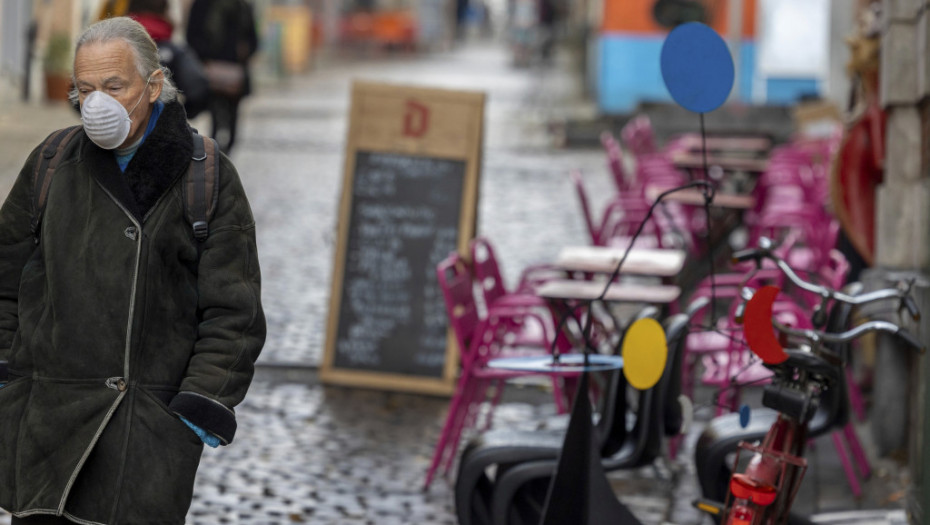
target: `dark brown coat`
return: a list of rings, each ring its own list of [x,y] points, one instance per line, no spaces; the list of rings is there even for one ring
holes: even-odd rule
[[[266,332],[260,300],[260,277],[251,210],[234,166],[220,154],[219,201],[200,255],[184,212],[180,182],[192,155],[190,131],[180,104],[169,103],[124,173],[119,171],[112,152],[101,149],[79,132],[55,173],[42,223],[39,245],[31,233],[33,180],[37,151],[32,153],[0,212],[0,382],[9,381],[0,391],[0,506],[16,514],[53,513],[91,523],[183,523],[191,500],[193,483],[202,450],[200,439],[178,419],[178,413],[229,443],[237,428],[233,408],[244,398]],[[8,379],[2,365],[8,360]]]

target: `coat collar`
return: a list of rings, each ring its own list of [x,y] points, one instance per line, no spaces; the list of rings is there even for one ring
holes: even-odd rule
[[[93,169],[93,175],[140,223],[161,197],[186,170],[193,153],[191,133],[183,107],[176,100],[166,104],[154,128],[129,162],[125,172],[120,171],[112,151],[100,148],[87,139],[83,152]]]

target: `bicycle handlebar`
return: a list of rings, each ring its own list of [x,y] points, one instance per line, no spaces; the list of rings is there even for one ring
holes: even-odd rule
[[[899,310],[906,309],[914,321],[919,321],[920,313],[915,301],[910,295],[910,290],[912,283],[899,283],[898,287],[877,290],[853,296],[848,294],[806,281],[799,276],[786,262],[773,252],[773,243],[769,238],[761,237],[757,248],[742,250],[733,254],[732,261],[737,262],[756,261],[756,271],[761,267],[761,263],[765,259],[772,261],[789,279],[793,284],[806,291],[819,295],[826,304],[829,299],[857,306],[889,299],[898,299],[900,303]]]
[[[917,305],[915,300],[910,295],[906,295],[902,300],[904,306],[908,311],[914,321],[919,321],[921,316]]]
[[[778,331],[793,337],[800,337],[814,344],[823,342],[828,343],[845,343],[856,339],[867,333],[884,332],[896,336],[909,346],[921,353],[926,352],[926,345],[905,329],[891,322],[876,320],[866,322],[846,331],[834,333],[811,329],[795,329],[773,320],[773,325]]]

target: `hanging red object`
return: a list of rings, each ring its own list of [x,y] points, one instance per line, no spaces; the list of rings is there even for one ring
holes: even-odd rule
[[[753,353],[759,357],[767,364],[778,364],[783,362],[789,357],[777,340],[772,322],[772,316],[773,304],[781,288],[773,286],[763,286],[753,294],[752,298],[747,302],[744,312],[744,332],[747,343]]]
[[[875,199],[876,189],[883,179],[884,135],[886,115],[874,99],[864,113],[847,128],[835,160],[831,180],[831,191],[834,210],[844,232],[857,251],[869,265],[873,264],[875,249]]]

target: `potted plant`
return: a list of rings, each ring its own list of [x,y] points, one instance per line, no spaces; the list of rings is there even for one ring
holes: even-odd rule
[[[50,100],[67,100],[72,78],[71,40],[69,33],[57,32],[51,35],[46,45],[43,63],[45,77],[46,97]]]

